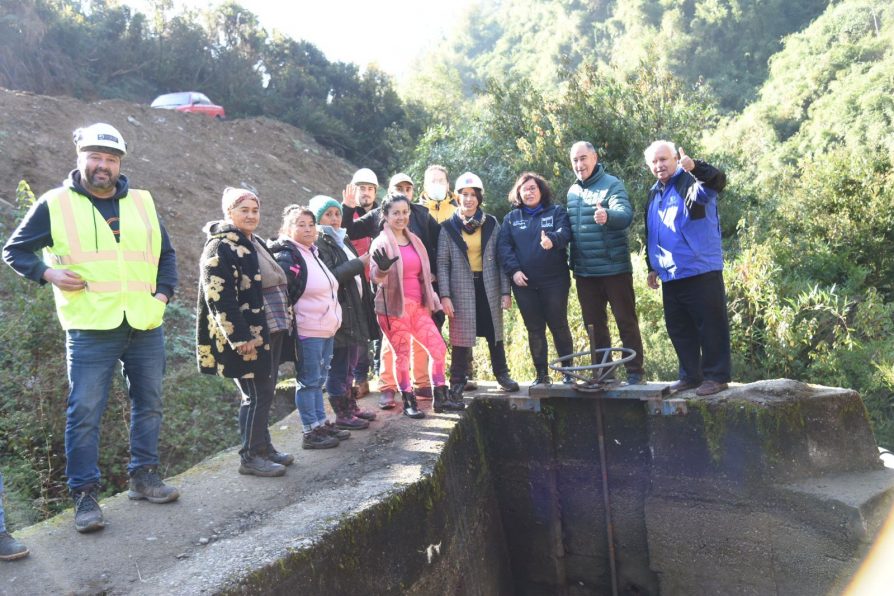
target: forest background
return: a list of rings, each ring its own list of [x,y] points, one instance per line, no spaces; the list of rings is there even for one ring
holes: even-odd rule
[[[474,5],[448,38],[419,59],[407,80],[397,81],[377,67],[331,62],[312,44],[262,29],[255,16],[235,3],[174,15],[171,0],[157,0],[147,15],[112,1],[0,0],[0,87],[88,100],[115,98],[142,103],[170,90],[198,89],[226,107],[229,118],[270,117],[304,128],[321,144],[359,166],[372,167],[382,180],[400,170],[419,180],[427,163],[442,163],[455,175],[471,169],[484,179],[486,209],[501,218],[508,208],[505,198],[517,173],[530,169],[545,174],[561,203],[574,177],[568,162],[569,145],[582,138],[594,143],[606,168],[624,181],[638,214],[631,232],[637,296],[649,380],[675,380],[677,363],[665,332],[659,293],[646,288],[641,215],[652,179],[642,159],[642,149],[657,137],[673,140],[690,154],[726,169],[731,180],[721,205],[736,382],[783,377],[859,390],[881,445],[894,446],[894,41],[894,6],[883,0],[553,0],[504,0]],[[64,348],[49,294],[3,268],[0,281],[10,291],[0,324],[0,463],[7,481],[13,528],[49,516],[64,507]],[[216,450],[237,443],[233,386],[198,374],[192,361],[191,307],[179,306],[169,312],[166,422],[162,448],[167,474],[179,472]],[[108,473],[106,492],[117,492],[125,483],[127,401],[122,386],[117,386],[104,423],[102,466]],[[518,379],[532,377],[521,318],[514,309],[508,316],[509,356]],[[575,298],[569,306],[577,350],[587,345]],[[487,376],[486,349],[478,349],[480,376]],[[27,346],[12,344],[25,326]],[[23,187],[21,209],[31,199]],[[12,230],[0,227],[0,243]]]

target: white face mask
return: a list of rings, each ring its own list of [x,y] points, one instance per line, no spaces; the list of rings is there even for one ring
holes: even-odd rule
[[[436,201],[440,201],[446,198],[447,194],[447,189],[446,185],[440,184],[431,184],[428,188],[428,193],[429,197]]]

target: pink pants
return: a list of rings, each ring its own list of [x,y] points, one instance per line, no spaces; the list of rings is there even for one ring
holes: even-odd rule
[[[396,361],[397,384],[401,391],[411,391],[410,373],[410,356],[413,339],[417,342],[417,348],[421,345],[431,358],[430,382],[433,387],[445,384],[445,367],[446,345],[427,308],[413,301],[404,301],[404,314],[401,318],[378,314],[378,321],[382,330],[395,353]],[[391,363],[383,362],[383,367]]]

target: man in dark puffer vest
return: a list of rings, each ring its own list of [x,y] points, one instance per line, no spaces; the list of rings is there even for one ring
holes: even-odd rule
[[[580,140],[572,146],[570,153],[572,167],[578,179],[569,189],[567,196],[567,208],[572,230],[569,261],[574,276],[585,325],[594,325],[595,348],[606,348],[611,346],[606,306],[610,304],[624,347],[636,352],[635,358],[626,364],[628,384],[640,384],[643,380],[643,348],[636,310],[628,236],[628,230],[634,214],[623,183],[605,171],[592,144]]]

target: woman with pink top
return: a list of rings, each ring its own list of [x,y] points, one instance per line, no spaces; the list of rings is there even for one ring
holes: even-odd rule
[[[293,306],[298,339],[296,349],[300,351],[300,358],[296,359],[297,388],[295,398],[304,431],[303,449],[312,449],[337,447],[339,437],[333,433],[327,423],[322,391],[333,352],[334,337],[341,323],[342,315],[338,299],[338,281],[319,257],[315,242],[317,238],[316,217],[309,209],[299,207],[285,213],[284,226],[297,251],[295,262],[304,264],[304,270],[297,264],[297,270],[290,268],[303,284],[303,290]]]
[[[432,276],[427,252],[418,236],[409,231],[410,203],[405,194],[389,193],[381,205],[382,231],[371,245],[370,277],[378,286],[375,298],[375,310],[381,329],[394,349],[396,362],[397,382],[403,398],[404,414],[412,418],[422,418],[425,414],[418,409],[410,378],[410,347],[414,338],[431,356],[431,368],[429,372],[434,389],[435,411],[440,411],[447,398],[448,391],[445,382],[445,361],[446,347],[442,337],[431,317],[432,313],[442,310],[440,302],[432,287]]]

